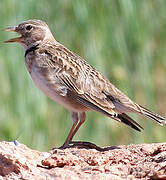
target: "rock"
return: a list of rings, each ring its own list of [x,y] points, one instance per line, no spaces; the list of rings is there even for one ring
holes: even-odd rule
[[[0,142],[0,179],[53,179],[62,180],[95,179],[109,179],[113,180],[130,179],[166,179],[166,143],[150,144],[144,144],[123,146],[119,146],[116,148],[106,148],[102,151],[98,151],[94,149],[76,148],[78,147],[69,148],[62,150],[57,149],[53,155],[53,151],[47,152],[41,152],[31,149],[24,145],[15,141],[13,142]]]

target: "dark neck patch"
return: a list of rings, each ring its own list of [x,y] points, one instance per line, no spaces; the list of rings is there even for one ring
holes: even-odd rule
[[[37,47],[40,45],[38,44],[36,45],[35,45],[26,50],[25,53],[24,57],[26,57],[28,53],[33,52],[40,47]]]

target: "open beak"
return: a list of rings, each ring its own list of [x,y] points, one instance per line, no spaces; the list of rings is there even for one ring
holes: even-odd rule
[[[20,37],[18,37],[10,39],[4,42],[6,43],[17,42],[21,42],[22,36]],[[14,27],[9,27],[4,30],[7,32],[15,32],[19,33],[17,30],[17,26],[12,26]]]

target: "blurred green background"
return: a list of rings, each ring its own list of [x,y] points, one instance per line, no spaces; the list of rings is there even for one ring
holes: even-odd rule
[[[65,109],[48,98],[36,87],[26,69],[24,63],[24,49],[18,44],[4,44],[3,41],[12,37],[19,36],[14,33],[7,33],[2,30],[7,27],[18,24],[22,21],[30,19],[40,19],[46,21],[56,39],[70,49],[84,58],[92,65],[103,73],[108,79],[133,100],[166,117],[166,29],[166,1],[164,0],[104,0],[100,1],[94,0],[28,0],[24,1],[16,0],[0,0],[0,83],[0,140],[12,141],[18,138],[18,141],[36,149],[43,150],[48,150],[53,147],[62,145],[71,127],[72,123],[70,113]],[[166,127],[162,127],[155,123],[145,118],[135,115],[130,115],[145,128],[141,133],[137,132],[96,112],[89,112],[85,123],[80,129],[74,139],[79,140],[91,141],[101,146],[137,143],[141,143],[164,142],[166,137]]]

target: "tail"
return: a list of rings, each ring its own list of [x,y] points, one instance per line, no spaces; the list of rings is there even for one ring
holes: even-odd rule
[[[138,131],[142,131],[140,130],[143,129],[140,125],[127,115],[128,114],[123,113],[122,114],[118,114],[116,118],[114,116],[113,120],[114,119],[127,125]]]
[[[142,106],[139,105],[141,108],[142,113],[140,114],[144,115],[144,116],[149,118],[155,121],[161,125],[162,127],[165,123],[166,124],[165,118],[147,109]]]

